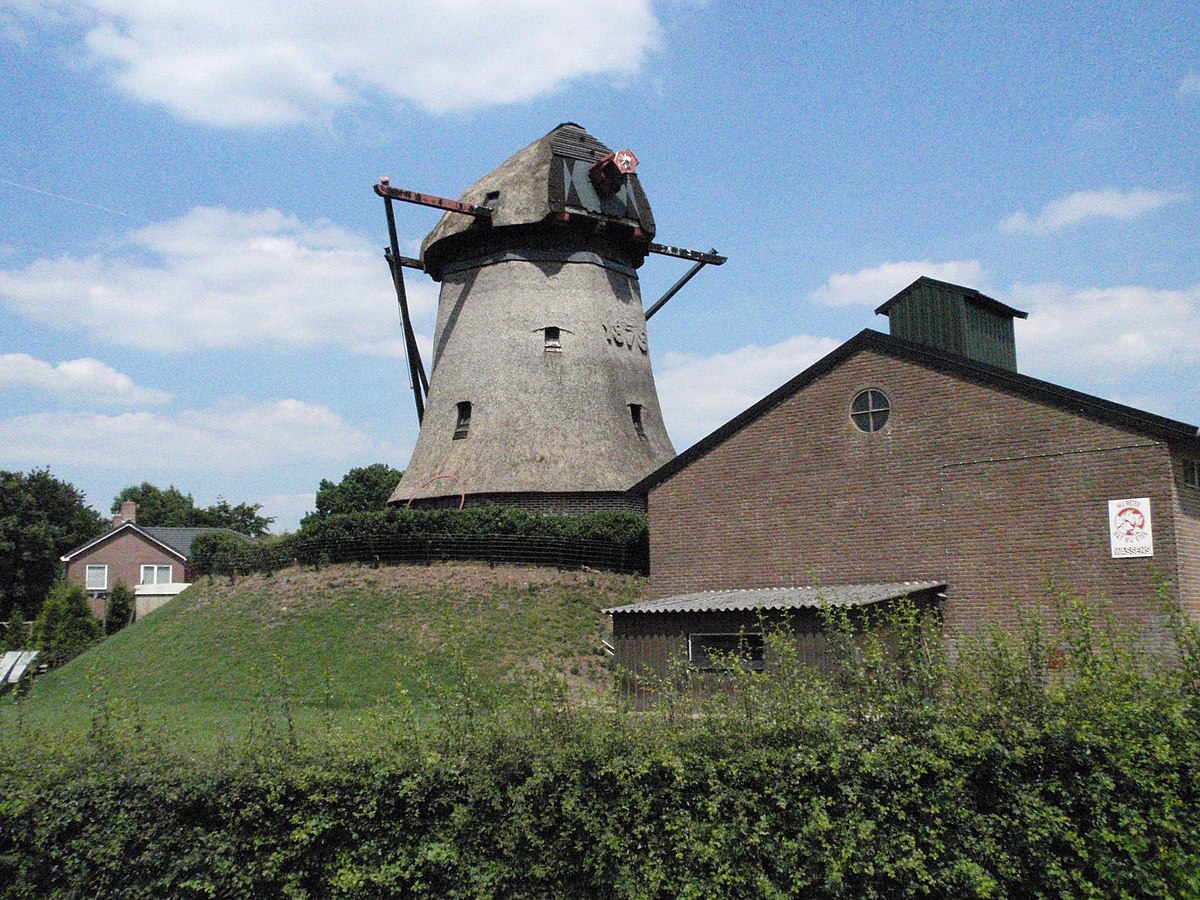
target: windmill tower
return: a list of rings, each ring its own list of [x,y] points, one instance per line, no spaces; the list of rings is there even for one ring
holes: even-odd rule
[[[391,188],[385,179],[375,191],[388,199],[389,225],[393,226],[390,198],[449,209],[422,243],[420,261],[392,257],[411,358],[416,355],[398,264],[421,268],[441,285],[427,396],[423,397],[424,370],[418,359],[410,360],[421,428],[406,474],[389,502],[425,506],[498,504],[571,514],[607,508],[641,508],[642,500],[626,494],[631,485],[676,455],[663,424],[651,366],[637,271],[650,251],[696,260],[720,265],[724,258],[653,245],[654,219],[636,174],[637,160],[629,150],[615,154],[575,123],[564,123],[507,160],[452,201]]]

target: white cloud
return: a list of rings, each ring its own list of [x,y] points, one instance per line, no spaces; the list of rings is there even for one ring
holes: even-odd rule
[[[84,400],[101,404],[150,405],[165,403],[171,399],[169,392],[137,386],[131,378],[92,358],[82,358],[61,362],[56,366],[25,354],[2,354],[0,358],[0,387],[32,387],[67,399]]]
[[[1177,90],[1177,95],[1181,97],[1200,95],[1200,73],[1191,72],[1182,78]]]
[[[677,449],[683,450],[759,400],[838,346],[836,339],[799,335],[766,347],[750,345],[725,353],[708,356],[672,353],[666,356],[656,375],[657,386],[665,421]]]
[[[394,459],[392,449],[379,447],[368,435],[349,426],[329,409],[292,399],[257,405],[219,404],[208,408],[165,415],[134,411],[120,415],[40,413],[0,420],[0,460],[6,467],[44,466],[129,471],[137,478],[154,477],[178,478],[181,473],[269,471],[303,462],[341,462],[378,453]]]
[[[1109,189],[1105,190],[1076,192],[1048,203],[1037,215],[1032,217],[1023,211],[1015,212],[1000,223],[1001,230],[1008,232],[1026,232],[1036,234],[1045,234],[1092,219],[1102,218],[1130,220],[1161,207],[1188,200],[1186,193],[1135,189],[1127,191]]]
[[[1086,384],[1111,385],[1123,396],[1153,396],[1154,373],[1200,364],[1200,344],[1194,337],[1200,330],[1200,284],[1184,290],[1158,290],[1137,285],[1073,290],[1058,284],[1018,284],[1013,287],[1008,302],[1031,313],[1028,320],[1018,324],[1018,360],[1021,371],[1071,386]],[[1160,397],[1157,405],[1162,409],[1172,404]]]
[[[119,90],[136,99],[165,107],[180,118],[213,124],[265,126],[323,120],[336,108],[361,102],[372,93],[405,100],[436,113],[526,100],[551,92],[572,79],[595,74],[626,78],[636,73],[659,42],[659,26],[648,0],[508,0],[503,4],[482,0],[296,0],[283,6],[274,0],[242,0],[237,4],[197,0],[174,0],[168,3],[139,0],[41,0],[38,16],[51,17],[71,10],[85,30],[88,52],[108,73]]]
[[[886,263],[876,267],[863,269],[855,273],[835,274],[822,286],[808,294],[809,299],[828,305],[861,305],[878,306],[923,275],[935,279],[977,288],[985,276],[978,261],[970,260],[949,261],[940,263],[924,260],[919,261]]]
[[[159,352],[171,352],[206,347],[262,346],[273,347],[340,345],[356,352],[397,355],[401,352],[394,294],[383,256],[371,241],[325,222],[307,223],[273,209],[247,213],[198,206],[183,216],[129,232],[123,253],[38,259],[22,269],[0,269],[0,301],[30,319],[55,327],[75,327],[106,343]],[[430,316],[437,303],[434,285],[420,282],[412,284],[408,299],[416,317]]]

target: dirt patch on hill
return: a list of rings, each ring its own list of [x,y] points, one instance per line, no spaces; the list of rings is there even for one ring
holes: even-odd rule
[[[345,589],[394,589],[398,591],[455,595],[467,601],[494,594],[499,586],[536,591],[543,587],[574,588],[612,597],[618,602],[636,602],[648,596],[649,581],[642,577],[594,571],[578,571],[526,566],[512,566],[454,562],[425,565],[370,566],[358,564],[331,565],[319,569],[289,567],[271,575],[257,574],[232,578],[217,576],[203,578],[193,601],[198,605],[237,595],[270,593],[278,596],[280,605],[317,602]]]

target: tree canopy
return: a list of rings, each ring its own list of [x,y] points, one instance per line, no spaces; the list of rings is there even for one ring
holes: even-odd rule
[[[138,504],[137,524],[153,527],[224,527],[252,536],[264,536],[274,519],[259,514],[261,504],[240,503],[234,506],[220,496],[217,503],[207,507],[196,506],[193,496],[182,492],[173,485],[164,490],[148,482],[123,488],[113,500],[111,511],[116,514],[124,501],[132,500]]]
[[[321,479],[316,496],[316,511],[313,515],[322,519],[333,515],[382,510],[401,479],[403,472],[382,462],[362,467],[353,468],[336,484],[326,479]]]
[[[27,615],[36,617],[51,586],[62,571],[60,556],[103,532],[106,522],[103,516],[86,505],[84,494],[72,485],[51,475],[48,469],[35,469],[27,473],[0,471],[0,617],[8,618],[17,606]]]

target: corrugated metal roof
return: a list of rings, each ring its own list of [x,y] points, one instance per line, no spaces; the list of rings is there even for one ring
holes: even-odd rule
[[[715,612],[800,609],[826,606],[861,607],[934,589],[944,589],[947,583],[940,581],[911,581],[877,584],[789,587],[710,591],[679,595],[603,610],[607,613]]]

